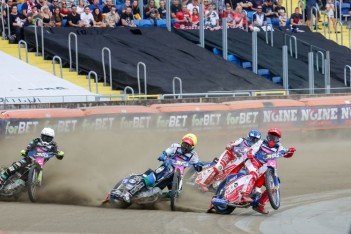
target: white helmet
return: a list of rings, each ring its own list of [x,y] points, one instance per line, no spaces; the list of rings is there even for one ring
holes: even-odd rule
[[[51,128],[44,128],[41,132],[41,138],[40,136],[41,142],[45,145],[46,145],[50,144],[53,140],[55,136],[55,133],[53,129]]]

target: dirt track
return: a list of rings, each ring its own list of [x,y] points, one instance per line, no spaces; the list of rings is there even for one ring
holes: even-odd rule
[[[142,172],[148,168],[155,168],[159,164],[156,159],[163,149],[180,139],[183,133],[119,133],[59,136],[56,139],[66,154],[64,161],[52,160],[46,165],[44,175],[44,186],[41,191],[41,204],[30,204],[25,194],[18,202],[8,201],[0,202],[0,230],[14,232],[88,233],[247,233],[270,232],[266,224],[279,217],[290,217],[285,213],[301,206],[311,203],[315,205],[319,202],[345,198],[350,200],[351,190],[339,192],[350,188],[351,160],[348,152],[351,136],[346,130],[303,133],[285,132],[284,143],[285,147],[294,146],[298,149],[294,158],[280,160],[278,164],[281,181],[282,206],[278,211],[271,210],[271,215],[263,216],[249,209],[236,209],[232,215],[226,216],[205,213],[211,194],[203,194],[189,187],[185,187],[183,196],[179,201],[179,212],[170,212],[168,203],[161,203],[151,207],[136,207],[126,210],[98,207],[108,190],[121,178],[131,172]],[[227,142],[235,137],[232,132],[219,135],[209,132],[198,133],[199,139],[197,150],[202,160],[209,160],[220,153]],[[1,165],[7,165],[14,161],[20,149],[24,147],[29,139],[27,137],[9,139],[0,143],[2,151]],[[332,212],[336,221],[339,212],[325,211],[323,202],[314,207],[315,213]],[[284,228],[304,234],[307,229],[296,229],[293,222],[286,222]],[[348,223],[344,221],[344,226],[334,233],[349,233],[351,216]],[[351,215],[351,202],[343,201],[349,212]],[[311,221],[323,226],[322,222],[310,215]],[[271,224],[272,232],[277,229]]]

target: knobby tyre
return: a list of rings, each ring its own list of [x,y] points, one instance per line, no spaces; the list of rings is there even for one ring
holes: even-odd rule
[[[221,214],[228,215],[226,214],[231,214],[235,209],[235,207],[229,206],[223,206],[213,205],[214,209],[215,209],[216,213]],[[224,188],[226,183],[226,180],[222,181],[220,185],[219,185],[217,190],[215,194],[215,197],[218,197],[221,192]]]
[[[175,209],[176,200],[178,195],[179,189],[180,176],[180,172],[179,169],[177,169],[174,174],[173,177],[172,185],[172,189],[170,193],[171,205],[171,210],[174,211]]]
[[[266,172],[265,177],[265,184],[269,200],[272,207],[272,208],[276,210],[279,209],[280,205],[280,195],[279,182],[278,178],[275,177],[274,169],[269,167]]]
[[[125,209],[129,207],[131,204],[124,201],[123,201],[116,199],[112,198],[110,193],[110,201],[109,199],[111,206],[113,206],[115,208]],[[122,180],[121,180],[114,186],[113,190],[118,188],[122,183]]]
[[[38,176],[40,172],[40,170],[37,166],[33,165],[29,170],[28,177],[28,186],[27,186],[29,198],[31,202],[36,202],[38,198],[37,191],[37,190],[39,186]]]

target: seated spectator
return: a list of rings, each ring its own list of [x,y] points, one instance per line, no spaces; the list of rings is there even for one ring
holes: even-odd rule
[[[180,11],[182,11],[182,7],[180,3],[180,0],[173,0],[172,4],[171,5],[171,18],[174,19],[176,18],[176,14]]]
[[[24,38],[24,35],[23,26],[26,21],[25,17],[21,14],[18,13],[17,5],[14,5],[11,7],[10,20],[9,24],[10,28],[10,33],[14,38],[13,42],[17,43]]]
[[[127,7],[125,11],[122,15],[121,18],[121,22],[122,26],[129,27],[136,27],[136,25],[134,23],[132,11],[131,7]]]
[[[160,8],[159,6],[158,11],[160,18],[161,19],[166,19],[166,15],[167,11],[166,8],[166,4],[165,0],[160,0]]]
[[[67,17],[67,26],[70,27],[82,27],[84,26],[80,18],[80,16],[77,12],[77,7],[74,5],[72,5],[71,8],[72,11],[71,12]]]
[[[35,25],[35,24],[37,20],[38,19],[42,19],[42,16],[37,9],[37,6],[33,6],[31,12],[30,11],[27,15],[25,26],[31,26]]]
[[[280,10],[284,10],[285,14],[286,12],[286,10],[284,6],[282,6],[282,0],[278,0],[277,3],[277,5],[275,5],[274,10],[274,11],[276,15],[276,17],[279,17],[280,16],[279,12]]]
[[[63,18],[63,19],[67,19],[69,14],[72,12],[68,9],[67,4],[65,1],[62,1],[61,4],[61,13],[60,13]]]
[[[122,15],[125,11],[127,7],[131,7],[131,0],[125,0],[124,4],[118,9],[117,7],[117,10],[119,15]]]
[[[193,1],[188,4],[187,5],[188,11],[192,13],[193,11],[194,6],[196,9],[197,7],[197,12],[199,12],[199,0],[191,0]]]
[[[85,4],[84,0],[79,0],[77,7],[77,13],[81,15],[84,11],[85,13]]]
[[[330,33],[330,21],[332,22],[335,33],[340,33],[336,31],[336,22],[334,17],[335,13],[335,6],[332,2],[331,0],[327,0],[327,4],[325,6],[325,10],[326,14],[328,17],[328,28]]]
[[[133,16],[135,20],[141,20],[140,11],[139,4],[138,0],[133,0],[132,3],[132,10]]]
[[[94,20],[94,18],[90,11],[89,5],[88,7],[87,5],[84,9],[84,11],[81,15],[80,13],[80,19],[83,25],[83,27],[89,27],[93,26]]]
[[[219,18],[218,14],[214,9],[214,4],[209,4],[208,11],[205,12],[205,29],[210,29],[212,30],[219,29]]]
[[[53,14],[52,15],[51,20],[53,23],[55,28],[56,27],[62,27],[63,17],[61,16],[61,12],[59,7],[56,7],[54,10]]]
[[[274,13],[274,8],[277,6],[275,5],[274,4],[272,0],[267,0],[262,6],[262,11],[265,15],[266,17],[271,19],[275,17],[277,17],[275,11]]]
[[[255,1],[251,0],[244,0],[238,4],[242,7],[242,9],[248,12],[249,11],[257,11],[257,5]]]
[[[210,0],[204,0],[204,9],[203,7],[204,15],[207,10],[208,12],[209,6],[211,4]]]
[[[36,5],[34,2],[34,0],[27,0],[22,6],[22,13],[24,17],[27,17],[27,14],[31,12],[32,12],[32,10],[33,6],[37,6]],[[38,11],[41,9],[37,9]]]
[[[145,19],[149,19],[154,21],[160,18],[160,17],[158,13],[157,6],[156,8],[155,1],[153,0],[149,0],[149,2],[147,6],[145,7],[144,12],[144,17]]]
[[[45,0],[46,1],[42,0],[38,0],[37,2],[36,0],[36,5],[39,12],[43,11],[42,10],[42,6],[43,7],[47,5],[47,1]]]
[[[54,10],[57,8],[59,8],[59,4],[58,0],[52,0],[52,4],[49,5],[49,8],[52,13],[54,13]]]
[[[89,7],[92,13],[93,12],[95,12],[93,11],[97,8],[101,9],[100,8],[99,0],[93,0],[93,4],[90,4]]]
[[[278,13],[279,15],[279,19],[278,17],[279,21],[279,26],[284,27],[286,26],[287,18],[286,12],[282,9],[280,9]]]
[[[226,18],[227,20],[227,27],[230,28],[235,28],[235,24],[236,25],[234,20],[235,14],[235,13],[230,5],[231,4],[227,4],[226,6],[226,10],[223,12],[222,17],[222,18]]]
[[[116,11],[116,6],[112,5],[111,8],[110,12],[106,14],[105,21],[106,19],[106,26],[109,27],[116,27],[116,26],[118,23],[120,19],[120,17]]]
[[[93,12],[93,14],[94,24],[93,22],[94,27],[106,27],[106,25],[103,21],[103,17],[101,12],[99,8],[95,8]]]
[[[303,17],[301,13],[300,15],[299,8],[300,7],[296,7],[295,9],[295,13],[292,14],[290,18],[290,23],[292,27],[292,28],[296,28],[299,25],[303,25]]]
[[[190,17],[191,21],[191,24],[193,28],[195,28],[199,27],[200,18],[199,13],[199,11],[197,7],[193,7],[192,10],[191,19]]]
[[[182,7],[182,11],[177,12],[176,16],[175,21],[174,27],[177,28],[183,29],[191,25],[191,19],[190,21],[191,16],[190,13],[189,13],[186,5],[183,5]]]
[[[106,0],[105,6],[103,8],[102,13],[104,14],[105,13],[109,13],[111,9],[112,5],[113,7],[112,0]]]
[[[51,18],[52,15],[50,11],[48,6],[43,6],[41,12],[40,12],[44,28],[45,27],[52,27]]]
[[[256,11],[253,15],[253,22],[250,26],[251,31],[260,31],[260,27],[267,26],[267,19],[265,15],[262,11],[262,6],[257,6],[257,13]]]
[[[7,3],[6,5],[6,3],[2,3],[0,6],[3,10],[3,12],[0,11],[0,32],[1,34],[4,29],[2,27],[2,19],[4,19],[4,26],[7,26],[7,8],[11,9],[12,5],[13,5],[13,1],[12,0],[8,0]],[[3,18],[1,17],[1,13],[3,13]]]

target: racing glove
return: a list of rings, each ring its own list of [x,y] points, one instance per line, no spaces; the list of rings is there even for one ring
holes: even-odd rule
[[[202,165],[203,163],[199,161],[198,163],[193,164],[194,169],[198,172],[202,171]]]
[[[64,152],[62,151],[57,151],[56,156],[56,157],[58,160],[62,160],[64,156]]]
[[[234,142],[230,142],[226,147],[226,150],[231,151],[234,149]]]
[[[167,157],[167,156],[166,152],[162,152],[164,153],[160,156],[158,158],[159,161],[164,161]]]
[[[247,158],[249,159],[253,159],[254,157],[254,155],[252,151],[254,150],[250,149],[247,153]]]
[[[283,156],[286,158],[291,158],[296,150],[294,147],[290,147],[287,152],[286,155]]]
[[[22,157],[26,157],[27,155],[27,151],[25,150],[21,150],[20,152]]]

